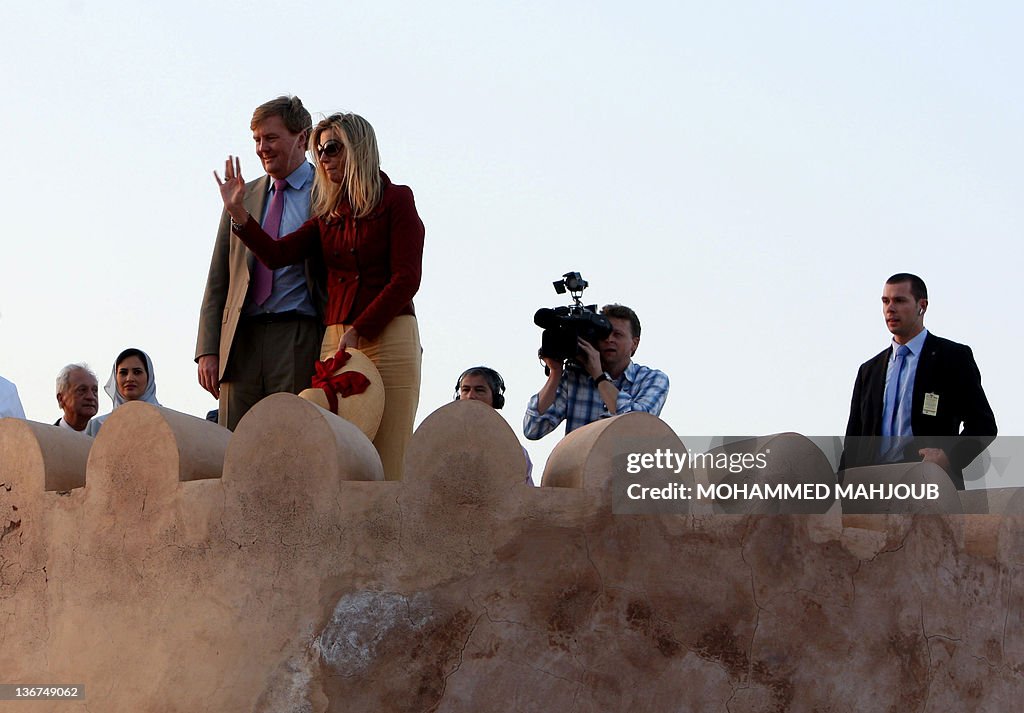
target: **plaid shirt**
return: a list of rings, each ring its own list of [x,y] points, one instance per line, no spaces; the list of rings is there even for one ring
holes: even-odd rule
[[[536,440],[553,431],[562,421],[566,420],[566,433],[599,419],[634,411],[645,412],[658,416],[663,408],[669,389],[669,379],[663,372],[636,364],[631,361],[622,375],[612,383],[619,389],[615,414],[609,413],[597,388],[584,370],[576,368],[567,368],[563,370],[554,403],[543,415],[537,411],[539,395],[531,397],[524,417],[523,430],[527,439]]]

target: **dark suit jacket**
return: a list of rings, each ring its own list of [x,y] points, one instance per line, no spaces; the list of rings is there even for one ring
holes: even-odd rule
[[[980,372],[969,347],[928,333],[918,362],[913,387],[911,425],[914,440],[904,451],[904,462],[921,461],[918,450],[922,448],[942,448],[951,462],[951,478],[959,490],[964,488],[962,471],[997,435],[996,421],[982,386]],[[891,348],[887,348],[860,367],[854,388],[846,433],[847,439],[840,468],[862,466],[876,464],[880,443],[885,382]],[[926,415],[923,410],[925,394],[935,394],[939,397],[936,415]]]

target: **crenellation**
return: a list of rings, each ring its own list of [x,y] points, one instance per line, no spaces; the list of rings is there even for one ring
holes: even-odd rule
[[[903,706],[944,710],[960,699],[994,711],[1012,708],[1024,666],[1024,540],[1018,518],[1001,515],[844,514],[837,502],[816,515],[718,514],[711,504],[681,512],[618,516],[610,491],[629,451],[686,450],[669,426],[647,414],[631,414],[581,428],[555,447],[540,489],[525,485],[525,459],[516,435],[494,410],[472,400],[448,404],[423,421],[408,447],[404,482],[385,481],[377,451],[359,428],[301,398],[278,393],[252,408],[234,433],[149,403],[127,404],[112,415],[95,441],[40,424],[0,421],[0,655],[0,668],[10,680],[86,683],[89,710],[242,711],[694,710],[882,710]],[[778,453],[775,469],[747,476],[771,483],[795,471],[834,480],[823,453],[800,434],[778,434],[721,446],[722,452]],[[908,466],[886,466],[892,483],[939,477]],[[25,710],[85,711],[84,702],[29,703]],[[689,486],[713,477],[706,469],[671,469]],[[994,492],[988,507],[1007,512],[1019,493]]]
[[[614,472],[622,472],[622,464],[614,461],[624,458],[626,453],[632,451],[653,452],[661,447],[684,453],[686,448],[668,424],[647,413],[632,412],[616,418],[602,420],[570,433],[557,444],[546,464],[542,484],[549,487],[561,487],[606,489]],[[687,468],[677,476],[679,481],[692,485],[693,481],[692,469]]]
[[[766,467],[745,467],[736,472],[708,467],[697,467],[695,477],[698,482],[709,484],[719,483],[773,485],[796,481],[802,484],[822,484],[832,488],[837,484],[836,474],[821,449],[813,442],[801,434],[791,433],[780,433],[757,438],[731,442],[709,450],[708,454],[714,456],[718,454],[761,456]],[[715,502],[712,506],[716,513],[743,514],[777,514],[782,511],[791,514],[823,514],[836,506],[833,500],[808,500],[796,504],[778,501],[748,499],[732,503]]]
[[[6,478],[13,478],[17,473],[28,482],[40,483],[46,492],[64,492],[83,487],[86,479],[86,463],[93,440],[84,434],[22,419],[5,418],[0,421],[0,483]]]
[[[315,472],[320,480],[360,480],[379,481],[384,479],[378,456],[370,443],[357,427],[306,400],[282,393],[269,396],[258,403],[241,421],[227,444],[224,469],[225,478],[241,482],[252,481],[254,472],[267,471],[270,483],[277,477],[291,477],[294,471]]]

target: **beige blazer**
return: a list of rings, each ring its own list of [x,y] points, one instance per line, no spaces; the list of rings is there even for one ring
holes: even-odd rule
[[[206,354],[217,354],[219,358],[219,379],[223,377],[231,356],[231,349],[250,281],[252,268],[256,260],[254,255],[230,230],[230,219],[225,210],[222,214],[216,238],[205,291],[200,312],[195,360]],[[323,259],[319,257],[305,260],[306,280],[318,317],[322,317],[325,300]],[[270,187],[270,177],[266,175],[247,184],[243,204],[247,211],[254,216],[261,217]]]

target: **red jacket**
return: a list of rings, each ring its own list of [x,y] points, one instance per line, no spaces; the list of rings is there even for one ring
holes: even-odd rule
[[[377,206],[366,217],[354,218],[347,202],[341,205],[338,218],[312,218],[294,232],[276,240],[271,239],[253,218],[236,231],[239,237],[267,267],[273,269],[298,262],[320,250],[327,269],[328,303],[324,318],[325,324],[352,324],[362,338],[374,339],[395,316],[415,313],[412,301],[421,281],[424,227],[417,213],[410,187],[393,184],[382,171],[382,197]]]

